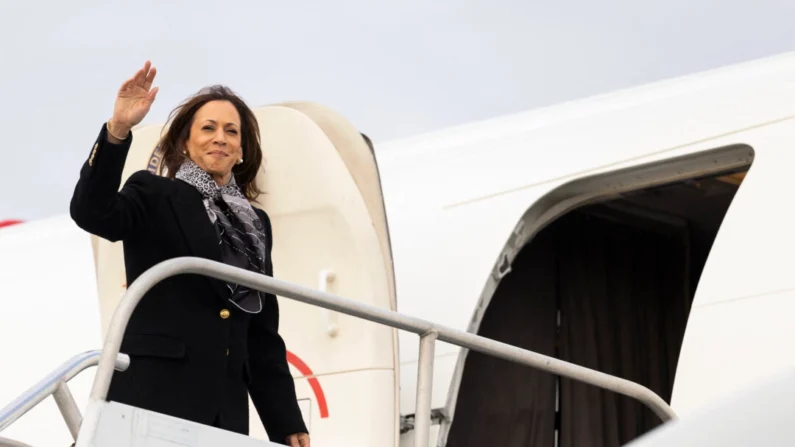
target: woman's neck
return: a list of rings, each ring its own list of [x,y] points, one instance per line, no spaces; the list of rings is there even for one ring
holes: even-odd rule
[[[212,177],[218,186],[225,186],[229,181],[231,178],[232,174],[230,171],[230,173],[225,176],[224,176],[213,174]]]

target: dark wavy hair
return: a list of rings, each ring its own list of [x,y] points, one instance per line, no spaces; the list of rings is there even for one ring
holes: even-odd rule
[[[247,199],[254,200],[262,193],[256,186],[255,180],[262,161],[262,152],[259,126],[254,114],[241,98],[228,87],[221,85],[213,85],[202,89],[188,98],[171,112],[168,119],[167,130],[161,137],[158,143],[159,150],[162,155],[162,163],[166,170],[167,178],[173,178],[181,165],[188,158],[184,152],[196,111],[209,101],[220,100],[229,101],[237,110],[241,119],[241,143],[243,163],[234,165],[232,170],[237,182]]]

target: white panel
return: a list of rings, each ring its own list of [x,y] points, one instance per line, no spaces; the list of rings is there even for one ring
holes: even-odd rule
[[[329,292],[348,298],[373,303],[379,292],[367,274],[366,258],[358,251],[350,249],[357,246],[355,230],[341,213],[331,208],[321,208],[315,211],[306,211],[289,214],[275,213],[272,218],[274,230],[275,247],[273,252],[275,276],[280,279],[319,289],[319,273],[324,270],[333,271],[336,277],[328,286]],[[327,333],[329,313],[323,309],[286,298],[280,298],[280,331],[285,338],[288,348],[304,359],[315,373],[335,372],[366,368],[391,368],[393,360],[391,331],[387,328],[361,319],[341,314],[332,313],[331,318],[338,324],[339,330],[334,338]],[[382,304],[388,301],[384,294]]]
[[[101,408],[95,434],[92,439],[84,439],[86,435],[81,432],[79,446],[104,447],[211,447],[219,446],[230,447],[275,447],[283,445],[196,423],[114,402],[95,408]]]
[[[353,177],[326,133],[322,132],[316,123],[297,111],[282,107],[268,107],[255,111],[263,127],[263,146],[266,155],[265,174],[259,178],[261,187],[267,193],[258,201],[272,218],[274,237],[274,275],[280,279],[328,291],[341,296],[387,309],[391,307],[384,259],[371,216]],[[298,379],[299,396],[312,398],[312,435],[317,445],[360,446],[394,445],[397,437],[397,415],[395,363],[392,328],[285,299],[280,299],[280,329],[289,350],[304,361],[317,378],[326,395],[330,417],[322,418],[317,407],[317,397],[310,390],[305,379]],[[325,286],[319,283],[321,271],[334,272],[334,279]],[[327,331],[329,321],[338,324],[338,333],[332,337]],[[294,368],[296,378],[304,375]]]
[[[0,407],[4,407],[71,357],[85,351],[101,348],[99,311],[90,240],[66,215],[56,218],[0,229],[0,299],[2,306],[0,313],[0,354]],[[71,438],[64,422],[51,397],[1,433],[5,437],[15,439],[33,445],[69,445]],[[90,368],[68,384],[81,410],[87,401],[96,368]]]
[[[795,285],[795,277],[792,273],[791,255],[795,247],[795,212],[785,199],[795,194],[795,185],[791,181],[791,169],[795,162],[795,154],[792,150],[795,127],[788,121],[778,125],[746,132],[740,138],[753,146],[756,152],[754,163],[734,199],[719,231],[701,277],[685,335],[676,377],[673,398],[674,409],[680,413],[688,413],[720,397],[736,392],[760,379],[795,365],[795,357],[782,345],[795,337],[793,289]]]
[[[658,447],[681,446],[717,447],[780,446],[795,446],[795,426],[792,422],[792,416],[795,412],[795,371],[789,371],[755,384],[739,393],[713,403],[681,420],[666,424],[629,444],[625,447]]]
[[[795,367],[795,352],[788,347],[795,338],[795,325],[792,320],[795,313],[795,289],[783,292],[700,306],[691,310],[685,341],[680,355],[671,405],[680,416],[684,416],[716,399],[730,395],[763,379]]]
[[[699,306],[756,294],[760,292],[782,290],[795,286],[795,277],[792,273],[792,253],[795,249],[795,209],[787,202],[795,193],[792,170],[795,165],[795,125],[783,124],[772,128],[749,133],[743,137],[755,143],[756,155],[750,170],[736,195],[722,224],[699,283],[695,306]]]

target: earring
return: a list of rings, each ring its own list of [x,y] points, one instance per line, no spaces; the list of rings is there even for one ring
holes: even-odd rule
[[[241,158],[237,163],[238,165],[243,163],[243,158]]]

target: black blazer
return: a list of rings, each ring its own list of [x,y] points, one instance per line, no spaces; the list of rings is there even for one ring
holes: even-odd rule
[[[144,296],[131,317],[120,350],[132,357],[128,371],[114,373],[107,399],[248,435],[248,394],[250,394],[271,441],[283,443],[288,435],[307,431],[297,403],[293,379],[288,368],[285,345],[278,332],[279,312],[275,295],[263,295],[263,310],[258,314],[246,314],[229,301],[226,286],[220,281],[197,275],[177,275],[161,282]],[[119,192],[122,171],[132,140],[132,134],[120,145],[109,143],[104,124],[89,157],[82,167],[70,206],[71,218],[84,230],[110,241],[123,241],[127,283],[131,284],[140,274],[161,261],[180,256],[194,256],[221,262],[219,242],[198,191],[189,184],[142,171],[134,172]],[[271,223],[266,213],[255,208],[266,229],[268,250],[272,250]],[[272,265],[268,265],[268,274],[272,276]]]

